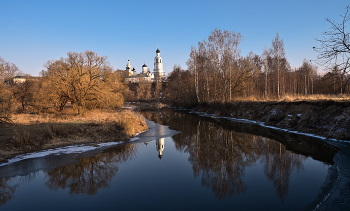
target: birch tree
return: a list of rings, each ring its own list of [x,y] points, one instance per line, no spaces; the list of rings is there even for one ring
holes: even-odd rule
[[[273,57],[275,62],[275,66],[277,73],[277,94],[278,100],[280,97],[280,75],[281,67],[280,69],[281,60],[286,57],[285,56],[284,46],[283,39],[281,39],[279,38],[279,34],[280,33],[276,32],[276,36],[274,40],[272,40],[272,46],[271,53]]]
[[[233,31],[214,29],[208,39],[208,44],[214,52],[215,58],[214,56],[214,61],[217,65],[217,69],[222,78],[223,86],[223,92],[222,101],[224,102],[228,100],[231,101],[232,97],[232,73],[233,69],[234,61],[239,58],[240,51],[238,47],[243,38],[241,34],[237,32],[237,34]],[[229,95],[227,98],[227,94]]]
[[[264,95],[266,100],[268,97],[268,76],[269,68],[269,64],[268,60],[271,58],[269,50],[266,48],[264,48],[263,55],[262,54],[264,69],[265,78]]]
[[[238,69],[234,67],[235,63],[239,58],[240,51],[238,46],[242,39],[241,33],[236,34],[236,33],[232,31],[214,29],[208,38],[209,39],[198,43],[198,50],[192,46],[190,56],[190,58],[187,63],[189,70],[194,73],[194,82],[196,89],[196,93],[197,101],[200,102],[200,98],[207,95],[210,102],[210,90],[212,89],[213,100],[227,101],[231,101],[232,97],[232,86],[234,79],[234,71]],[[210,77],[213,81],[214,84],[210,85]]]

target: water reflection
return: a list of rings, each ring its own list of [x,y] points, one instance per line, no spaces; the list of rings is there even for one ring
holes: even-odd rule
[[[107,150],[92,157],[78,159],[80,163],[76,164],[70,164],[63,167],[59,167],[52,170],[46,171],[47,179],[46,186],[53,190],[63,189],[68,188],[70,194],[82,194],[93,195],[97,193],[98,189],[103,188],[107,188],[110,181],[118,173],[118,165],[134,158],[136,154],[137,150],[136,146],[132,144],[129,145],[119,146]]]
[[[172,137],[175,143],[177,150],[189,153],[189,161],[192,165],[193,171],[195,177],[201,177],[201,181],[202,185],[213,191],[220,200],[235,194],[245,193],[248,187],[244,182],[245,172],[246,168],[260,161],[264,168],[264,173],[273,186],[282,203],[288,194],[290,176],[292,172],[298,172],[304,170],[303,161],[308,157],[303,155],[294,153],[290,151],[281,143],[269,138],[234,131],[231,127],[227,126],[228,122],[224,124],[195,116],[166,109],[155,111],[140,111],[144,116],[160,124],[168,124],[170,129],[181,131],[181,133]]]
[[[18,179],[13,177],[5,178],[1,179],[0,182],[0,206],[5,204],[10,201],[14,198],[16,189],[23,183],[28,183],[35,179],[37,173],[31,173],[25,176],[21,176],[18,181]]]
[[[235,124],[228,121],[213,120],[171,110],[165,109],[157,111],[141,111],[147,118],[161,124],[168,125],[170,129],[182,132],[172,137],[176,149],[189,155],[188,160],[192,167],[194,178],[200,178],[202,186],[212,191],[218,199],[222,200],[231,196],[246,193],[255,188],[251,186],[247,177],[249,167],[258,166],[263,174],[253,176],[267,178],[282,203],[287,198],[290,187],[291,175],[304,170],[304,161],[308,156],[319,157],[326,163],[331,163],[336,150],[329,145],[319,144],[319,141],[292,139],[280,133],[271,133],[266,129],[261,130],[250,125]],[[43,171],[45,175],[45,186],[52,190],[68,189],[71,195],[81,194],[88,195],[95,195],[100,188],[107,188],[112,180],[118,173],[118,166],[122,163],[133,159],[137,156],[138,147],[144,144],[131,144],[110,148],[91,157],[78,159],[78,163]],[[0,180],[0,205],[3,205],[12,199],[20,183],[30,181],[36,174],[30,174],[20,179],[8,178]],[[164,137],[155,141],[157,153],[152,145],[152,157],[156,152],[160,160],[163,156],[163,152],[171,153],[173,149],[168,146],[168,150],[164,152]],[[294,153],[289,149],[295,149],[299,154]],[[145,142],[146,147],[150,142]]]
[[[164,149],[164,138],[160,138],[162,139],[157,139],[156,142],[156,149],[158,152],[158,157],[161,161],[162,155],[162,153]]]
[[[174,136],[174,141],[180,144],[184,144],[190,155],[189,160],[193,166],[193,170],[196,177],[202,175],[202,184],[213,191],[219,199],[235,194],[244,193],[247,188],[243,181],[246,167],[250,166],[260,160],[266,168],[265,175],[272,181],[275,188],[282,201],[288,192],[289,178],[293,168],[299,170],[304,167],[301,161],[306,158],[301,155],[294,154],[286,150],[282,144],[272,140],[248,134],[238,133],[231,130],[225,129],[213,123],[204,121],[198,121],[196,133],[186,138],[190,143],[181,143],[180,137]]]
[[[264,166],[264,172],[268,179],[273,182],[273,187],[275,188],[277,193],[282,201],[283,202],[288,193],[289,182],[290,180],[289,178],[293,170],[298,172],[304,169],[303,162],[301,162],[307,158],[305,156],[296,154],[289,151],[282,144],[275,141],[271,140],[265,138],[261,140],[262,157],[261,161]]]
[[[16,184],[11,184],[13,179],[11,178],[5,178],[1,180],[0,181],[0,205],[2,205],[6,204],[6,202],[10,201],[14,196],[15,191],[16,189],[19,185],[18,183]]]

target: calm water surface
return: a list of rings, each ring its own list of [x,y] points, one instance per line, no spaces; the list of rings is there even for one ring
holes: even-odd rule
[[[233,210],[301,210],[315,199],[327,175],[327,170],[332,163],[332,155],[328,155],[321,161],[314,159],[323,150],[322,146],[314,152],[315,146],[308,148],[301,138],[291,139],[282,135],[269,133],[263,136],[241,132],[243,127],[245,131],[258,131],[246,125],[232,124],[227,121],[217,121],[182,112],[176,112],[167,109],[160,111],[141,111],[147,118],[181,132],[173,136],[150,141],[119,146],[110,148],[91,156],[75,159],[67,155],[50,156],[45,159],[26,161],[31,163],[46,162],[48,167],[33,171],[26,169],[25,173],[12,177],[0,178],[0,210]],[[73,163],[53,168],[48,165],[52,162],[65,159],[74,161]],[[287,143],[275,141],[282,138]],[[294,153],[291,148],[299,153]]]

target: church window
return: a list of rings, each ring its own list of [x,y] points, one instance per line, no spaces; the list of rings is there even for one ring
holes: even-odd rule
[[[161,64],[161,60],[160,58],[160,62]]]

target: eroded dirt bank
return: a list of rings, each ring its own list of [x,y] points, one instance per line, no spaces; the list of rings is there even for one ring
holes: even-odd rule
[[[322,101],[301,101],[299,102],[236,102],[223,104],[221,103],[204,103],[187,107],[197,111],[209,113],[219,116],[233,117],[235,118],[252,120],[262,122],[266,125],[299,132],[313,134],[329,138],[341,140],[350,140],[350,102]]]

